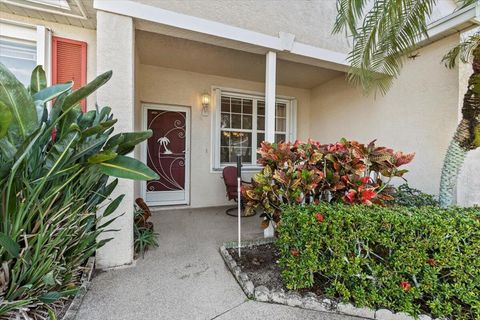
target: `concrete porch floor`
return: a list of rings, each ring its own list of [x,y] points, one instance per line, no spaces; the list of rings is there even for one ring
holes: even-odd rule
[[[77,320],[166,319],[263,319],[313,319],[352,320],[357,318],[324,313],[279,305],[262,303],[248,300],[225,265],[217,249],[223,242],[236,239],[237,219],[225,214],[225,207],[218,208],[186,209],[154,212],[152,220],[159,235],[159,247],[147,252],[144,259],[137,260],[136,267],[113,270],[98,274],[94,279],[91,287],[85,298],[77,316]],[[259,216],[243,219],[243,238],[248,239],[262,237]]]

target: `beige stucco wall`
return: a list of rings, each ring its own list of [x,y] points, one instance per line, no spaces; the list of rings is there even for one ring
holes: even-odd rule
[[[137,86],[139,94],[138,99],[144,102],[187,106],[191,108],[191,207],[197,207],[227,204],[224,185],[220,172],[211,172],[211,165],[212,113],[210,112],[208,117],[202,117],[201,112],[200,95],[206,90],[210,90],[211,86],[218,86],[260,92],[264,92],[264,83],[254,82],[229,78],[183,71],[175,69],[146,65],[139,65],[137,72]],[[298,102],[297,113],[297,137],[303,139],[308,138],[310,94],[309,90],[286,87],[277,87],[277,94],[296,97]],[[137,104],[136,116],[141,115],[141,106]],[[141,122],[136,119],[136,129],[140,130]],[[252,174],[245,174],[243,179],[247,179]]]
[[[131,132],[134,128],[134,107],[135,103],[134,80],[135,55],[134,42],[135,33],[132,18],[99,11],[97,17],[98,44],[97,49],[97,74],[110,70],[114,71],[112,77],[108,83],[98,89],[97,94],[98,105],[111,107],[117,121],[115,125],[115,133],[122,132]],[[107,219],[116,219],[108,228],[112,230],[118,230],[115,234],[114,238],[97,251],[96,264],[97,268],[107,268],[130,264],[133,260],[133,229],[134,181],[125,179],[119,179],[118,184],[111,196],[112,200],[124,193],[125,196],[119,207]],[[99,240],[112,237],[111,233],[99,235]]]
[[[391,147],[397,150],[416,153],[415,159],[407,168],[411,171],[405,176],[411,185],[430,193],[438,193],[440,173],[445,152],[457,122],[458,94],[458,69],[448,70],[440,62],[443,55],[460,40],[454,35],[421,49],[419,57],[406,63],[400,76],[386,96],[364,96],[360,90],[349,86],[343,77],[335,79],[313,90],[311,99],[310,132],[312,137],[324,143],[336,141],[342,137],[367,142],[378,138],[378,144]]]
[[[3,19],[35,25],[44,26],[52,31],[52,36],[56,36],[84,42],[87,42],[87,82],[93,80],[97,74],[96,61],[96,30],[94,30],[56,23],[48,21],[25,17],[22,16],[9,14],[4,12],[0,12],[0,18]],[[89,108],[95,107],[95,92],[87,100],[87,104]]]

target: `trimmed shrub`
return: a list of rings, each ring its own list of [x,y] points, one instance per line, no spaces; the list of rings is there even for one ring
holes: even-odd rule
[[[432,195],[425,193],[420,190],[411,187],[406,183],[399,186],[395,191],[393,195],[394,199],[391,204],[393,204],[410,207],[433,206],[438,206],[439,204],[438,200]]]
[[[334,204],[323,204],[285,207],[279,227],[277,246],[281,253],[280,264],[285,285],[290,289],[311,287],[315,284],[321,285],[326,295],[355,303],[359,306],[382,307],[415,315],[426,311],[437,317],[452,317],[456,319],[480,319],[480,208],[463,209],[459,208],[441,209],[437,207],[420,207],[416,208]]]

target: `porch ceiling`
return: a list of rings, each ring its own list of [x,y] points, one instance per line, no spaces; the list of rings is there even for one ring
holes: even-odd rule
[[[259,82],[265,82],[265,56],[263,55],[195,41],[145,31],[136,30],[136,46],[139,59],[142,64],[159,66],[194,72]],[[280,57],[277,61],[277,85],[308,89],[312,88],[343,74],[342,72],[296,62],[284,60]]]

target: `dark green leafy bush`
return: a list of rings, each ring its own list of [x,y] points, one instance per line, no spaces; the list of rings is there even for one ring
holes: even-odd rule
[[[392,202],[394,204],[410,207],[435,206],[439,205],[438,201],[433,195],[427,194],[417,189],[411,187],[407,184],[402,184],[396,189],[393,195],[394,199]]]
[[[112,220],[110,216],[120,205],[124,195],[112,199],[111,195],[119,180],[109,180],[109,176],[139,180],[157,179],[157,175],[143,163],[127,156],[137,144],[150,137],[152,132],[129,132],[112,135],[116,121],[109,106],[81,113],[80,102],[110,79],[112,72],[104,73],[85,86],[74,91],[72,82],[47,87],[45,74],[41,67],[36,67],[32,74],[30,88],[26,88],[0,63],[0,276],[0,319],[53,319],[65,298],[76,294],[83,263],[109,239],[97,241],[98,234],[108,231]],[[51,111],[46,110],[49,102],[53,104]]]
[[[480,319],[480,208],[462,209],[458,208],[442,209],[435,207],[386,207],[358,205],[348,206],[341,204],[319,204],[319,205],[285,207],[278,230],[279,237],[277,245],[281,253],[280,264],[285,285],[289,288],[307,288],[313,286],[315,280],[321,282],[326,295],[355,303],[360,306],[383,307],[416,315],[422,312],[429,312],[436,317],[452,317],[456,319]]]

